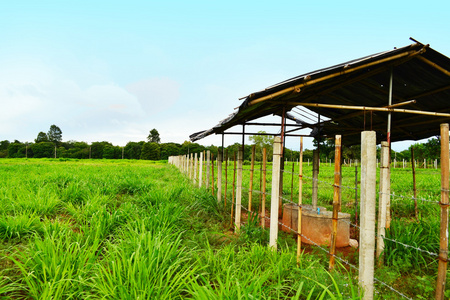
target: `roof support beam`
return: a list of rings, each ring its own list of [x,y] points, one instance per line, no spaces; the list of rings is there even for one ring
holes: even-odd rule
[[[438,117],[450,117],[450,113],[444,113],[424,111],[404,109],[391,108],[387,107],[383,108],[384,107],[369,107],[361,106],[339,105],[327,104],[309,103],[298,103],[298,105],[309,107],[331,108],[340,109],[354,110],[373,111],[389,112],[404,113],[435,116]]]
[[[422,56],[418,56],[417,58],[431,66],[440,71],[448,76],[450,76],[450,71],[447,70],[435,63],[429,60]]]

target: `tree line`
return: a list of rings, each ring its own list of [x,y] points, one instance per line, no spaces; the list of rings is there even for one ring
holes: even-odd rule
[[[33,143],[15,141],[11,142],[7,140],[0,141],[0,158],[47,158],[102,159],[132,159],[155,160],[167,160],[169,156],[184,155],[192,153],[197,153],[209,150],[215,158],[221,148],[213,145],[205,146],[187,141],[181,143],[161,143],[159,132],[155,128],[150,131],[146,141],[134,142],[128,142],[124,147],[116,146],[109,142],[103,141],[90,143],[75,141],[62,142],[62,130],[57,125],[51,125],[48,132],[39,132]],[[426,143],[418,143],[400,152],[391,151],[391,158],[399,160],[411,160],[411,148],[414,147],[415,159],[421,160],[426,159],[440,159],[440,137],[430,138]],[[267,148],[267,160],[272,161],[272,153],[273,137],[261,135],[250,136],[250,145],[244,145],[244,161],[251,161],[252,146],[255,145],[256,151],[256,160],[261,161],[263,148]],[[314,140],[314,146],[319,148],[321,161],[329,160],[334,161],[334,141],[330,139]],[[348,160],[360,160],[360,145],[348,147],[343,146],[342,157]],[[239,142],[223,149],[231,160],[242,146]],[[283,152],[285,159],[296,162],[299,158],[299,152],[286,148]],[[313,150],[304,149],[303,159],[312,161]],[[378,146],[377,157],[380,152]],[[261,130],[259,134],[265,134]]]

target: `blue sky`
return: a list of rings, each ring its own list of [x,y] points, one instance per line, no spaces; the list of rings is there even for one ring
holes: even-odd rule
[[[34,141],[39,131],[47,132],[51,124],[57,124],[63,131],[63,139],[91,142],[104,140],[123,146],[129,141],[145,140],[150,130],[155,127],[160,133],[163,142],[184,142],[191,133],[210,128],[233,111],[241,103],[238,98],[297,75],[374,53],[411,44],[410,36],[450,57],[449,20],[447,15],[450,10],[450,1],[429,1],[420,5],[404,1],[105,1],[3,1],[0,5],[0,129],[0,140]],[[211,136],[199,142],[206,145],[221,143],[221,136]],[[298,140],[288,141],[288,148],[298,148]],[[393,144],[395,150],[406,148],[409,143]],[[238,138],[225,137],[225,144],[236,142]],[[312,141],[306,139],[306,147],[312,148]]]

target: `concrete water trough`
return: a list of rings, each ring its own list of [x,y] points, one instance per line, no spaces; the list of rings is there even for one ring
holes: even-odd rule
[[[327,211],[326,208],[320,207],[314,210],[311,205],[302,205],[302,243],[312,244],[315,243],[319,245],[324,245],[329,246],[330,244],[332,228],[332,211]],[[350,214],[338,212],[338,223],[336,247],[344,247],[349,246],[350,236]],[[282,231],[294,233],[292,230],[286,227],[287,226],[297,231],[298,223],[298,206],[292,203],[284,204],[282,223],[286,226],[282,226]]]

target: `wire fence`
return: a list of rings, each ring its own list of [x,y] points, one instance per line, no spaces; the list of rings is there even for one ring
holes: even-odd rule
[[[347,210],[352,216],[353,222],[344,218],[339,220],[358,230],[361,229],[357,222],[358,206],[357,195],[361,194],[358,175],[358,162],[354,162],[355,174],[350,174],[347,169],[346,183],[337,184],[323,179],[316,178],[295,171],[291,171],[286,168],[281,171],[285,180],[281,190],[286,193],[280,193],[280,199],[282,204],[289,204],[295,207],[309,207],[310,203],[300,204],[292,199],[299,197],[299,192],[298,181],[302,179],[302,192],[303,196],[310,197],[315,184],[320,186],[320,193],[319,200],[323,200],[330,196],[327,191],[331,191],[338,187],[342,203],[352,208]],[[252,184],[253,188],[249,187],[248,182],[242,185],[243,195],[243,199],[247,201],[249,197],[245,194],[255,194],[267,197],[268,204],[272,195],[270,181],[267,185],[266,191],[262,191],[262,179],[263,173],[267,183],[271,179],[272,171],[269,164],[264,170],[261,162],[257,162],[254,168],[242,167],[241,172],[252,173],[254,182]],[[395,203],[399,202],[406,203],[405,201],[418,201],[429,204],[440,204],[440,201],[432,198],[439,198],[440,188],[436,189],[420,187],[415,189],[415,192],[421,193],[433,192],[435,195],[428,196],[428,199],[423,197],[398,194],[394,193],[395,185],[393,185],[388,193],[378,192],[380,198],[384,195],[388,196],[390,202]],[[330,250],[314,241],[313,237],[306,236],[277,219],[279,226],[308,241],[309,244],[313,245],[330,256],[332,256],[343,264],[354,270],[359,270],[359,268],[343,258],[330,252]],[[381,234],[381,238],[385,241],[396,244],[408,249],[414,250],[431,257],[436,260],[440,258],[439,254],[429,250],[399,240],[393,236],[387,237]],[[227,174],[226,178],[230,179],[234,177],[233,181],[225,181],[223,175],[219,184],[225,184],[229,187],[237,188],[236,182],[237,164],[233,161],[226,161],[226,168],[222,168],[222,173],[226,170]],[[405,299],[412,299],[391,285],[384,282],[376,277],[373,278],[375,282]],[[254,209],[250,210],[246,207],[244,202],[239,205],[247,214],[254,213],[260,213],[268,208],[262,206],[258,200],[253,203]],[[441,173],[436,169],[428,168],[426,172],[424,168],[418,173],[421,175],[434,175],[438,176]],[[236,206],[234,191],[226,190],[222,190],[227,199],[231,199],[232,206]],[[200,168],[204,168],[203,177],[211,166],[205,160]],[[285,162],[287,166],[291,166],[293,170],[298,162]],[[190,163],[186,163],[181,169],[188,173]],[[211,179],[206,178],[204,181],[206,186]],[[265,215],[263,218],[270,221],[270,216]],[[330,205],[329,201],[324,202],[325,206]],[[215,182],[211,182],[213,190]],[[349,185],[348,182],[352,182],[353,186]],[[305,161],[302,165],[306,165]],[[285,195],[290,194],[290,197]],[[402,169],[404,169],[405,162]]]

